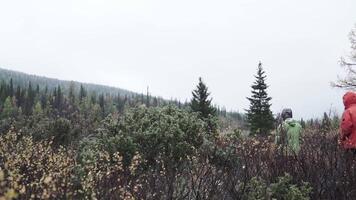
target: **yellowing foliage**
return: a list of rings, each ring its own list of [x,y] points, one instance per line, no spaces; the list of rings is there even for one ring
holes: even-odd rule
[[[51,146],[51,141],[46,141],[34,142],[30,136],[24,136],[11,130],[8,133],[0,137],[0,200],[8,200],[17,198],[24,199],[57,199],[61,198],[72,199],[101,199],[97,195],[101,193],[98,189],[98,185],[110,178],[115,174],[122,172],[122,158],[117,152],[114,156],[113,164],[107,152],[101,152],[99,161],[85,166],[79,166],[75,159],[75,151],[61,147],[55,150]],[[126,188],[114,184],[110,191],[122,199],[132,199],[132,195],[128,192]],[[138,164],[137,155],[129,169],[135,170]],[[84,172],[79,181],[77,172],[80,167]],[[120,180],[116,180],[118,184]]]

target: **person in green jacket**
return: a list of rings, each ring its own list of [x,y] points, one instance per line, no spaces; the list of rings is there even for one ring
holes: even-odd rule
[[[283,109],[282,113],[281,114],[282,121],[280,125],[278,126],[275,139],[275,143],[279,146],[287,147],[286,151],[287,150],[288,154],[292,153],[293,154],[298,154],[300,150],[300,141],[302,129],[302,127],[299,122],[298,122],[291,117],[293,117],[292,110],[290,109]]]

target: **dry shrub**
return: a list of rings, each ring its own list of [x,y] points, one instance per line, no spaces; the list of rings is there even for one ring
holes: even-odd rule
[[[289,174],[293,177],[292,182],[297,185],[302,186],[304,182],[308,182],[313,189],[310,195],[311,199],[351,199],[356,196],[356,160],[356,156],[352,152],[348,152],[340,148],[337,142],[338,133],[336,130],[325,133],[323,133],[317,129],[309,129],[304,132],[302,138],[302,149],[298,155],[288,153],[274,145],[271,138],[253,138],[237,139],[233,140],[222,137],[218,143],[218,149],[224,149],[233,148],[230,155],[226,157],[228,161],[232,159],[237,161],[227,169],[225,165],[221,165],[221,160],[217,163],[212,164],[217,168],[215,172],[208,174],[219,180],[220,183],[216,190],[220,193],[216,196],[224,196],[228,199],[243,199],[244,194],[247,192],[246,188],[250,180],[255,177],[265,180],[268,185],[276,181],[278,177],[282,177],[285,173]]]
[[[21,199],[132,199],[132,195],[130,191],[138,190],[139,185],[128,185],[134,187],[127,188],[127,181],[124,184],[122,158],[119,154],[114,154],[114,159],[111,159],[107,152],[100,152],[99,161],[82,166],[76,163],[76,153],[73,149],[63,147],[53,148],[51,140],[45,140],[36,142],[29,136],[24,136],[11,130],[0,137],[0,199],[12,199],[16,198]],[[130,167],[134,171],[138,164],[138,159],[136,155]]]
[[[356,160],[354,155],[339,148],[337,144],[337,131],[331,131],[324,134],[316,130],[306,130],[303,135],[302,149],[298,155],[288,154],[275,146],[272,138],[248,138],[223,136],[215,140],[205,140],[204,144],[195,155],[190,156],[177,170],[174,179],[173,199],[251,199],[266,193],[268,199],[273,196],[267,192],[273,190],[285,174],[290,174],[286,186],[278,186],[278,191],[287,188],[289,196],[293,192],[304,197],[307,193],[299,193],[303,191],[310,191],[305,189],[305,181],[312,187],[312,191],[309,195],[311,199],[352,199],[356,194]],[[52,148],[51,140],[45,140],[34,142],[31,137],[12,131],[0,136],[0,199],[166,199],[171,198],[166,195],[167,185],[171,179],[171,175],[166,173],[165,166],[159,158],[147,168],[148,163],[138,154],[134,156],[129,167],[125,168],[121,157],[117,152],[111,154],[103,150],[98,150],[98,158],[95,162],[81,163],[77,161],[78,152],[70,147]],[[257,185],[263,189],[256,191],[253,185]]]

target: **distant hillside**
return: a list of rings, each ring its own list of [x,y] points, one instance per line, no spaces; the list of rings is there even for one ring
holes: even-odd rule
[[[86,88],[89,93],[93,92],[100,93],[115,95],[119,94],[123,96],[124,95],[136,95],[138,94],[124,89],[113,87],[95,84],[87,83],[83,83],[75,81],[66,81],[53,78],[49,78],[41,76],[33,75],[28,74],[11,70],[0,68],[0,80],[7,82],[12,78],[15,86],[19,85],[22,87],[26,87],[30,81],[34,86],[39,85],[41,90],[42,89],[47,86],[49,90],[52,90],[58,86],[60,86],[65,90],[63,91],[68,91],[71,84],[74,84],[77,91],[80,87],[81,84]]]
[[[155,97],[148,94],[141,94],[119,88],[102,85],[87,83],[83,83],[75,81],[66,81],[53,78],[49,78],[41,76],[27,74],[25,73],[0,68],[0,87],[2,84],[4,89],[0,89],[0,109],[7,96],[7,88],[12,80],[14,91],[18,85],[23,92],[27,90],[30,82],[33,88],[38,88],[39,92],[42,93],[46,91],[53,92],[60,86],[61,90],[64,94],[66,98],[69,98],[70,88],[74,89],[73,93],[78,94],[81,87],[85,88],[87,95],[92,97],[94,102],[99,101],[101,95],[105,96],[107,106],[109,107],[113,104],[117,107],[119,111],[122,111],[123,107],[131,107],[137,105],[144,104],[148,106],[163,106],[169,104],[173,104],[180,108],[184,108],[188,109],[189,105],[187,102],[180,102],[176,100],[166,100],[160,97]],[[221,123],[222,127],[236,127],[244,124],[244,115],[238,112],[229,112],[216,106],[219,115],[221,119]],[[39,94],[36,95],[43,96]]]

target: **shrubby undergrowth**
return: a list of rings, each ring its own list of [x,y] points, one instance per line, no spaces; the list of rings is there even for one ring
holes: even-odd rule
[[[356,194],[356,177],[355,172],[356,162],[353,155],[338,148],[336,131],[322,132],[316,129],[306,130],[303,134],[302,149],[298,155],[287,154],[272,143],[273,138],[247,137],[242,136],[239,131],[222,135],[206,134],[206,123],[195,114],[169,106],[162,108],[153,108],[139,107],[128,111],[123,115],[109,115],[95,132],[81,139],[77,145],[62,146],[56,139],[60,134],[54,132],[50,138],[42,138],[35,134],[29,135],[13,127],[0,136],[0,199],[352,199]],[[75,133],[65,120],[60,119],[49,124],[53,131],[60,133],[63,129],[70,136]],[[61,142],[69,138],[60,138]]]

